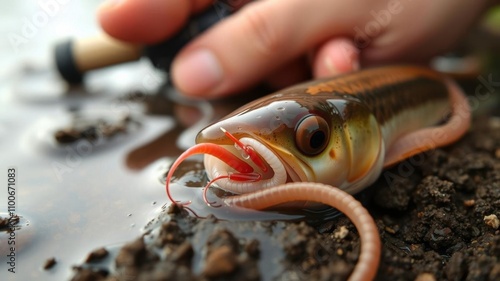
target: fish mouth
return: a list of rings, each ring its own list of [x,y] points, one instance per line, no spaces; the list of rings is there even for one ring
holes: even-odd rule
[[[248,137],[243,137],[238,140],[243,144],[252,148],[263,161],[264,167],[253,162],[248,155],[238,147],[233,145],[220,145],[235,156],[249,164],[255,171],[247,175],[253,175],[248,180],[244,180],[246,174],[237,173],[234,168],[229,165],[215,156],[207,154],[204,159],[204,163],[207,174],[210,180],[221,178],[215,182],[219,187],[227,191],[237,194],[247,193],[256,191],[287,183],[297,177],[296,174],[288,164],[273,149],[257,139]],[[230,175],[237,175],[232,177]]]

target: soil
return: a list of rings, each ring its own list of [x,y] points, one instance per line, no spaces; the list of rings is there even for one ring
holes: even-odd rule
[[[11,228],[14,228],[19,224],[20,218],[18,215],[15,215],[11,217],[1,217],[0,215],[0,233],[1,231],[5,231],[7,232],[11,231]]]
[[[365,192],[370,195],[366,205],[378,224],[383,244],[382,260],[376,280],[500,280],[500,231],[497,226],[500,215],[500,118],[494,117],[475,119],[471,131],[460,141],[448,147],[424,153],[406,161],[384,172],[376,183]],[[210,216],[206,218],[195,218],[185,210],[172,205],[157,221],[150,224],[145,235],[125,245],[113,255],[115,267],[92,262],[75,267],[75,274],[72,280],[345,280],[351,272],[359,254],[359,237],[354,227],[346,217],[341,216],[314,226],[301,221],[274,221],[260,222],[224,221]]]
[[[131,115],[126,115],[119,120],[114,122],[98,118],[99,119],[92,119],[85,116],[80,116],[76,109],[73,113],[73,121],[71,125],[65,128],[57,130],[54,134],[54,138],[59,145],[75,143],[80,140],[87,140],[91,142],[94,142],[101,138],[105,140],[110,139],[119,134],[126,134],[132,124],[139,126],[139,122],[132,119]]]

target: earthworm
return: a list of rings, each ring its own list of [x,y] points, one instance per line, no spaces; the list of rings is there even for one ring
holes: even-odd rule
[[[347,193],[337,188],[325,184],[308,182],[295,182],[261,190],[241,196],[234,196],[225,198],[224,202],[229,205],[260,210],[268,208],[280,204],[295,201],[298,199],[312,201],[329,205],[344,213],[353,223],[357,229],[360,237],[361,249],[358,262],[348,280],[372,280],[376,274],[380,260],[381,247],[379,234],[373,219],[364,207],[353,197]]]

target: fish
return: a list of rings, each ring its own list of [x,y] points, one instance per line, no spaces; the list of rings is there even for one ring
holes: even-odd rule
[[[351,196],[361,191],[376,181],[384,169],[392,166],[419,153],[450,144],[461,138],[469,130],[471,119],[470,109],[466,96],[454,81],[442,74],[423,67],[402,65],[371,68],[330,78],[323,78],[295,85],[263,97],[243,106],[222,119],[200,131],[195,139],[197,144],[184,152],[172,166],[167,177],[166,191],[170,200],[174,202],[169,186],[171,176],[180,162],[194,154],[204,154],[205,169],[210,180],[204,191],[204,201],[211,205],[206,198],[206,190],[213,184],[236,195],[224,198],[224,204],[254,209],[263,209],[291,202],[302,202],[301,208],[310,202],[327,204],[346,214],[358,229],[362,245],[359,261],[349,279],[356,280],[370,280],[375,276],[380,256],[380,240],[375,223],[364,207]]]
[[[462,117],[445,136],[435,132],[420,140],[414,138],[420,135],[419,130],[426,129],[442,122],[452,110],[452,102],[457,98],[449,93],[448,86],[441,74],[424,68],[405,66],[393,66],[365,70],[331,79],[322,79],[294,86],[261,98],[238,109],[226,117],[200,131],[196,138],[196,143],[212,143],[223,147],[243,159],[232,139],[227,137],[227,132],[255,150],[268,164],[267,172],[259,171],[262,177],[257,181],[245,182],[222,179],[216,182],[220,188],[238,194],[253,192],[289,182],[318,182],[335,186],[351,194],[355,194],[373,183],[379,176],[382,169],[421,152],[453,142],[466,132],[470,123],[466,108],[462,108]],[[233,168],[214,156],[206,155],[204,162],[209,179],[217,178]],[[261,170],[254,165],[254,170]]]

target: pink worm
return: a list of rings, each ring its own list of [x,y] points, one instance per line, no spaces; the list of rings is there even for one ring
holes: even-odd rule
[[[357,229],[360,236],[360,241],[361,247],[359,259],[351,275],[348,280],[373,280],[377,272],[380,261],[381,247],[379,232],[373,219],[366,209],[353,197],[349,194],[337,188],[325,184],[309,182],[293,182],[243,195],[229,197],[223,200],[226,204],[241,207],[260,210],[280,204],[292,201],[312,201],[329,205],[344,213],[353,223]]]

